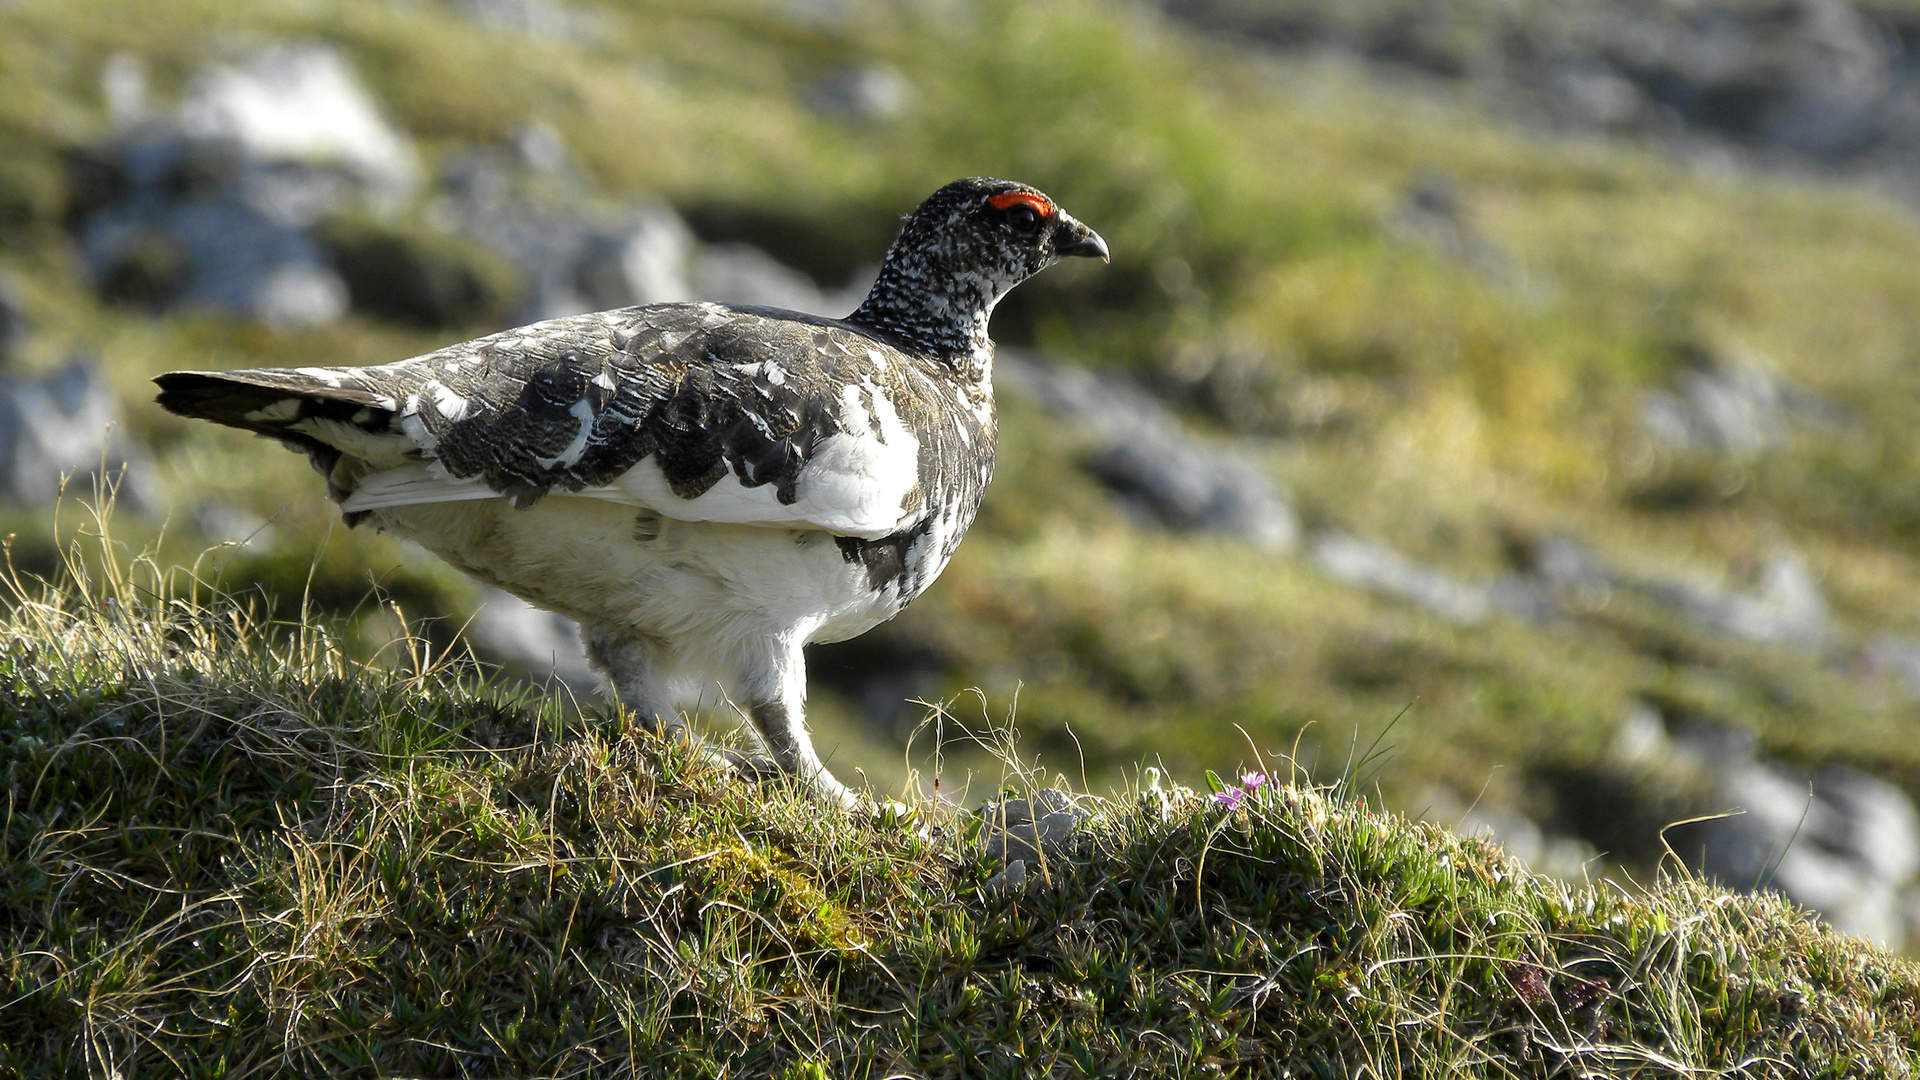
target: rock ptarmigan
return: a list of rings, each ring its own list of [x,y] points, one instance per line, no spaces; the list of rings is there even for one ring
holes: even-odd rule
[[[619,701],[656,732],[684,730],[676,707],[716,684],[746,713],[778,766],[843,806],[857,801],[820,763],[804,723],[804,644],[849,639],[894,616],[938,576],[973,519],[993,465],[995,432],[989,316],[1006,291],[1064,256],[1109,257],[1105,241],[1035,188],[1004,180],[970,177],[940,188],[908,217],[864,302],[844,320],[760,307],[679,302],[551,319],[384,366],[165,373],[158,402],[171,411],[262,434],[307,453],[350,525],[366,522],[417,542],[472,576],[579,622],[591,661],[606,674]]]

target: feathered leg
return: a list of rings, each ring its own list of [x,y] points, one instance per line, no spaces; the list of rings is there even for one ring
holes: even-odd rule
[[[858,797],[827,770],[817,755],[804,722],[805,677],[804,660],[799,637],[768,639],[765,649],[749,656],[742,672],[742,685],[747,697],[746,713],[781,769],[803,780],[828,802],[850,809],[861,805]]]
[[[659,673],[659,646],[649,639],[601,625],[582,624],[582,637],[589,661],[607,677],[617,700],[649,731],[664,738],[684,740],[713,763],[756,777],[774,773],[774,763],[768,759],[712,745],[692,731],[675,707],[670,690]]]

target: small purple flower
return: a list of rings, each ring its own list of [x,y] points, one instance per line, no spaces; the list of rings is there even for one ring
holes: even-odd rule
[[[1259,790],[1267,781],[1268,777],[1264,773],[1250,772],[1241,774],[1240,781],[1245,791],[1250,793]]]
[[[1213,793],[1212,797],[1213,801],[1229,809],[1236,809],[1246,794],[1244,790],[1225,790]]]

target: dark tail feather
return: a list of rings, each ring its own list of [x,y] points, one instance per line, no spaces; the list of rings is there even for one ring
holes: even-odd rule
[[[287,429],[301,419],[324,417],[378,430],[385,429],[392,402],[359,386],[334,386],[294,370],[260,369],[227,372],[178,371],[164,374],[154,379],[161,389],[156,402],[171,412],[284,439],[313,440]]]
[[[392,432],[393,400],[358,386],[333,384],[290,369],[255,369],[225,372],[172,371],[154,379],[161,389],[156,402],[171,412],[253,432],[278,440],[289,448],[306,453],[313,468],[328,480],[329,492],[337,503],[349,493],[336,469],[343,457],[341,449],[296,426],[303,420],[324,419],[352,425],[373,435]],[[356,524],[365,514],[346,514],[348,526]]]

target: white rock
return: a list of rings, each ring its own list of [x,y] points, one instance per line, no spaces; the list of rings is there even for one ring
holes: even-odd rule
[[[73,493],[91,495],[84,478],[105,469],[107,477],[118,479],[123,503],[138,511],[150,511],[157,502],[146,458],[115,437],[112,430],[119,417],[118,402],[92,360],[81,358],[37,377],[0,380],[0,499],[24,506],[46,505],[60,495],[63,477],[79,478]]]
[[[1324,533],[1314,539],[1310,548],[1314,562],[1333,577],[1413,603],[1447,620],[1462,624],[1481,623],[1492,608],[1485,590],[1419,564],[1376,542],[1337,533]]]
[[[338,274],[326,267],[317,265],[287,264],[275,268],[260,282],[251,299],[252,312],[258,320],[268,325],[283,328],[327,325],[343,317],[348,309],[348,290]]]
[[[190,136],[234,142],[250,158],[342,167],[382,194],[396,198],[409,194],[418,180],[419,164],[409,142],[385,121],[341,54],[325,45],[272,46],[241,64],[212,67],[193,81],[180,108],[180,125]]]
[[[1829,635],[1829,612],[1817,579],[1801,556],[1785,548],[1770,557],[1760,573],[1756,589],[1747,592],[1694,582],[1647,582],[1644,586],[1649,593],[1677,605],[1686,616],[1711,630],[1759,643],[1811,646],[1823,645]]]

